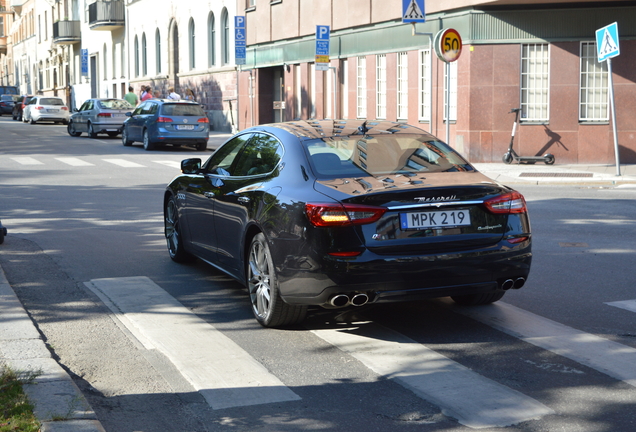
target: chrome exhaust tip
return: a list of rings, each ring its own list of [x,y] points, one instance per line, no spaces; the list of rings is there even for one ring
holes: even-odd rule
[[[515,282],[511,279],[507,279],[502,283],[501,288],[504,290],[508,290],[514,287]]]
[[[362,306],[366,304],[369,300],[368,294],[360,293],[355,295],[351,298],[351,304],[354,306]]]
[[[518,277],[514,282],[513,288],[515,289],[519,289],[523,287],[525,284],[526,279],[522,277]]]
[[[335,307],[342,307],[346,306],[349,302],[349,297],[343,294],[337,294],[339,295],[335,295],[330,299],[329,304],[330,304]]]

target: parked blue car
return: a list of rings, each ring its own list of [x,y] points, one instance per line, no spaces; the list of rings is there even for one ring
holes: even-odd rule
[[[124,146],[129,146],[136,142],[142,142],[145,150],[153,150],[159,145],[169,144],[177,146],[185,145],[194,147],[200,151],[206,150],[209,137],[209,121],[201,105],[195,102],[158,99],[149,99],[138,105],[132,113],[126,113],[128,117],[123,125],[122,134],[122,141]]]

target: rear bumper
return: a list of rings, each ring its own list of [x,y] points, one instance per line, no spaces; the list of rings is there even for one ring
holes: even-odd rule
[[[367,251],[360,256],[353,259],[336,259],[329,256],[320,264],[314,262],[309,264],[305,261],[304,268],[309,267],[313,270],[287,269],[279,275],[281,296],[287,303],[309,305],[326,305],[333,296],[339,294],[364,293],[368,295],[371,302],[407,301],[418,298],[431,298],[478,293],[500,291],[504,282],[510,279],[527,278],[530,270],[532,257],[530,241],[511,249],[508,245],[499,244],[495,247],[461,252],[393,257],[375,255]]]

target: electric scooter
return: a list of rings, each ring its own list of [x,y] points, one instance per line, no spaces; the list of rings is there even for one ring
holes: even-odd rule
[[[513,160],[519,163],[524,163],[534,164],[535,162],[542,161],[547,165],[551,165],[555,163],[555,158],[553,154],[547,153],[542,156],[520,156],[514,151],[513,147],[513,143],[516,130],[517,126],[519,122],[519,114],[522,108],[515,108],[510,111],[510,113],[515,113],[515,119],[512,130],[512,134],[509,146],[508,151],[504,154],[502,159],[504,163],[509,164],[513,162]]]

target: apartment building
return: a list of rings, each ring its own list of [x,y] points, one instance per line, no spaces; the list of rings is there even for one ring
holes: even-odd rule
[[[609,102],[607,63],[598,63],[596,56],[595,30],[614,22],[618,23],[621,55],[612,59],[617,124],[621,163],[636,163],[636,106],[633,102],[636,91],[636,69],[632,65],[636,56],[636,5],[625,1],[485,1],[463,0],[426,2],[426,22],[413,26],[402,22],[402,0],[327,0],[323,1],[289,0],[245,0],[242,13],[246,16],[247,42],[246,65],[242,66],[239,78],[239,127],[281,120],[343,117],[402,121],[418,125],[447,141],[474,162],[500,162],[509,142],[514,115],[509,113],[512,108],[522,108],[521,123],[516,136],[516,151],[524,155],[554,154],[558,163],[611,163],[615,161]],[[445,63],[438,60],[428,37],[417,33],[435,34],[446,27],[459,30],[463,43],[462,55],[451,64],[447,81]],[[320,72],[314,68],[316,25],[330,25],[330,70]],[[449,137],[445,136],[445,84],[450,83]]]

